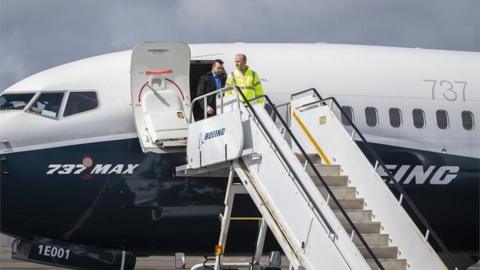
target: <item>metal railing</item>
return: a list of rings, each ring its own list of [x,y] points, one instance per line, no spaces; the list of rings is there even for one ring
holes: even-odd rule
[[[265,125],[261,120],[250,103],[251,102],[264,97],[266,102],[271,107],[278,120],[280,120],[285,129],[285,130],[298,148],[315,174],[322,183],[327,191],[330,197],[338,208],[352,229],[352,233],[351,238],[353,242],[353,235],[356,234],[358,238],[378,267],[378,269],[384,270],[384,268],[362,235],[348,215],[345,210],[336,197],[333,192],[327,184],[325,180],[318,171],[313,162],[295,136],[277,109],[277,108],[268,96],[264,95],[248,100],[246,98],[240,89],[237,89],[239,95],[243,98],[245,105],[251,112],[276,148],[279,149]],[[321,211],[315,203],[312,197],[308,192],[298,176],[290,165],[288,161],[281,151],[278,151],[287,166],[297,180],[297,184],[301,187],[304,193],[310,201],[318,214],[326,221]],[[325,222],[331,233],[337,237],[331,225],[327,222]]]
[[[220,99],[220,109],[221,109],[220,113],[223,114],[224,106],[224,100],[225,92],[227,91],[234,90],[234,88],[230,86],[226,87],[222,88],[197,97],[191,102],[191,107],[189,119],[189,123],[196,121],[198,121],[193,118],[193,112],[194,104],[198,102],[199,104],[202,100],[203,102],[203,114],[204,118],[202,119],[207,119],[208,115],[208,110],[207,112],[208,104],[208,97],[214,95],[220,94],[221,92]],[[237,97],[238,108],[240,108],[240,103]],[[234,92],[236,96],[236,91],[234,91]]]
[[[429,236],[434,239],[436,245],[438,245],[449,261],[454,267],[454,269],[461,269],[458,262],[457,262],[443,242],[438,236],[414,203],[401,186],[394,178],[392,174],[380,157],[379,155],[368,142],[360,131],[353,122],[349,115],[344,110],[339,103],[334,97],[322,98],[321,96],[315,88],[311,88],[291,95],[292,97],[298,95],[306,93],[311,91],[319,100],[309,104],[322,103],[326,104],[330,99],[340,112],[344,119],[346,119],[355,132],[360,138],[362,142],[365,146],[368,152],[375,160],[375,164],[374,169],[377,169],[378,164],[384,171],[387,175],[389,183],[393,183],[394,188],[400,193],[398,200],[400,205],[405,208],[401,202],[405,201],[417,218],[425,228],[425,240],[429,243]],[[352,140],[354,135],[352,134]]]

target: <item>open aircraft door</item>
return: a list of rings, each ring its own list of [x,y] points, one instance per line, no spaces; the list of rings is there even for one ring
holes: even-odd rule
[[[131,68],[131,96],[137,132],[142,148],[144,152],[164,152],[186,146],[188,133],[188,124],[187,117],[190,113],[189,77],[190,61],[190,49],[187,44],[175,42],[166,43],[160,42],[148,42],[137,45],[132,51]]]

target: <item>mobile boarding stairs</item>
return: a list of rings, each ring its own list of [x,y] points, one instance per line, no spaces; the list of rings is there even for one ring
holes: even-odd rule
[[[187,165],[177,168],[177,174],[204,174],[229,167],[227,191],[219,243],[216,249],[216,262],[210,265],[216,269],[230,269],[231,265],[222,263],[222,257],[226,242],[234,194],[238,188],[232,180],[235,173],[263,216],[254,262],[259,262],[267,225],[288,257],[290,264],[289,269],[457,269],[457,263],[396,181],[400,196],[396,198],[376,171],[376,167],[381,166],[393,178],[375,152],[366,144],[378,161],[373,167],[353,139],[354,133],[365,139],[351,122],[353,135],[347,131],[334,113],[344,113],[337,101],[333,98],[323,99],[314,88],[291,95],[290,103],[285,104],[290,124],[285,121],[267,96],[247,101],[238,87],[233,95],[225,95],[232,88],[224,88],[197,98],[192,103],[206,101],[207,95],[217,95],[217,115],[196,122],[191,116],[188,127]],[[401,203],[406,204],[414,211],[424,228],[420,231],[404,209]],[[431,238],[447,255],[445,264],[429,244]],[[261,99],[265,99],[266,106],[254,104]],[[202,269],[200,265],[191,269]]]

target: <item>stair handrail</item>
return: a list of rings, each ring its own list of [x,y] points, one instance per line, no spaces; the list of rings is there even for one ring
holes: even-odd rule
[[[307,104],[309,105],[330,100],[333,102],[350,125],[358,135],[364,144],[370,154],[382,168],[386,173],[389,181],[392,182],[396,190],[400,192],[399,204],[402,205],[402,201],[405,200],[414,213],[418,219],[426,229],[425,239],[428,243],[429,239],[430,234],[434,240],[444,253],[456,269],[462,269],[459,265],[455,258],[453,257],[448,249],[430,225],[417,207],[398,182],[394,178],[391,172],[387,168],[385,164],[382,160],[377,152],[373,149],[360,131],[353,122],[348,115],[341,106],[335,97],[322,98],[321,96],[315,88],[311,88],[292,94],[291,97],[309,92],[310,91],[314,93],[320,100]],[[353,135],[352,138],[353,141]]]
[[[204,110],[203,115],[204,113],[204,119],[208,118],[207,117],[207,98],[212,95],[217,95],[215,94],[221,93],[220,100],[220,104],[221,112],[219,113],[223,114],[223,108],[225,92],[227,91],[234,90],[234,87],[230,86],[227,86],[220,89],[215,90],[199,96],[193,99],[191,103],[191,107],[190,114],[188,120],[189,124],[190,123],[197,121],[193,118],[193,112],[194,104],[200,100],[203,100],[204,104]],[[237,105],[240,106],[240,103],[237,99]]]
[[[236,87],[237,91],[242,98],[245,106],[251,111],[253,115],[274,145],[276,149],[279,149],[278,145],[274,141],[269,131],[256,113],[250,102],[263,98],[272,109],[290,136],[290,137],[295,143],[298,148],[302,153],[310,167],[312,168],[315,174],[324,185],[330,197],[341,212],[351,227],[354,232],[358,237],[365,248],[378,267],[382,270],[386,269],[382,265],[377,257],[373,252],[370,247],[346,212],[342,205],[339,202],[332,191],[314,165],[312,161],[291,130],[279,112],[274,104],[267,95],[261,95],[249,100],[247,99],[239,87]],[[299,178],[291,167],[281,151],[279,151],[280,154],[289,168],[298,180]],[[301,181],[298,181],[299,186],[300,185],[310,201],[314,202],[311,197],[311,196],[306,190]],[[311,204],[319,214],[323,216],[315,203]],[[329,227],[331,226],[327,223]],[[331,229],[332,233],[333,229]]]

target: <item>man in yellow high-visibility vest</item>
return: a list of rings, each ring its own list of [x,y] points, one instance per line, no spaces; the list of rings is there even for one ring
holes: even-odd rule
[[[250,100],[254,98],[259,96],[263,96],[263,88],[261,84],[260,79],[258,75],[255,71],[251,70],[249,66],[246,65],[247,61],[246,55],[242,54],[237,54],[235,57],[235,62],[236,70],[230,73],[226,81],[225,86],[236,86],[240,87],[247,100]],[[258,104],[265,104],[265,100],[263,97],[250,102],[251,105]],[[231,95],[235,90],[226,91],[226,95]]]

